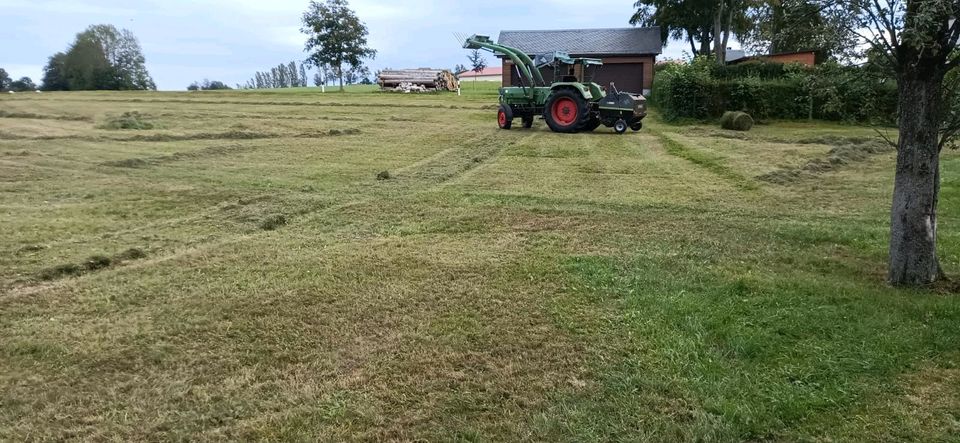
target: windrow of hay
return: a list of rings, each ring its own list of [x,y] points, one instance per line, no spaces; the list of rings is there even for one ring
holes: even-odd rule
[[[120,115],[109,116],[106,120],[97,127],[101,129],[118,130],[147,130],[154,129],[156,125],[151,121],[147,115],[142,114],[138,111],[127,111]]]
[[[30,136],[0,131],[0,140],[72,140],[96,142],[110,141],[131,142],[168,142],[198,140],[249,140],[275,138],[316,138],[332,136],[352,135],[361,134],[360,128],[345,128],[302,132],[290,134],[236,130],[220,132],[205,132],[181,134],[161,133],[141,134],[126,136],[111,136],[101,135],[95,136],[73,135],[48,135]]]
[[[105,269],[123,262],[141,259],[147,256],[146,252],[142,249],[138,248],[130,248],[122,252],[111,257],[101,254],[96,254],[89,257],[80,264],[67,263],[45,268],[38,272],[37,278],[41,280],[48,281],[57,279]]]
[[[836,137],[827,135],[805,139],[797,143],[804,144],[834,144],[825,157],[812,159],[800,166],[783,168],[775,170],[757,177],[760,180],[776,184],[787,184],[795,182],[805,177],[814,176],[835,170],[849,164],[863,161],[874,155],[895,151],[895,147],[883,140],[864,137]]]
[[[92,121],[92,118],[86,116],[74,115],[61,115],[41,114],[26,112],[13,112],[2,110],[0,110],[0,118],[40,119],[72,121]]]

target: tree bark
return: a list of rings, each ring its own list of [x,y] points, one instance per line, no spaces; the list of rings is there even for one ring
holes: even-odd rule
[[[711,46],[710,42],[711,38],[709,30],[705,30],[701,32],[700,45],[700,54],[707,55],[711,53]]]
[[[723,21],[725,0],[718,0],[717,10],[714,18],[713,41],[715,58],[717,63],[722,65],[724,62],[724,48],[721,38],[723,31]]]
[[[730,6],[727,10],[727,17],[726,24],[725,28],[723,32],[723,36],[721,44],[722,51],[720,56],[721,64],[725,64],[726,53],[730,35],[732,32],[734,9],[734,5],[732,0]]]
[[[933,283],[943,277],[936,250],[937,230],[937,205],[940,186],[939,155],[939,130],[941,119],[941,97],[944,75],[938,67],[925,68],[922,62],[905,67],[899,78],[899,126],[900,130],[891,220],[890,258],[888,280],[893,286],[923,286]]]

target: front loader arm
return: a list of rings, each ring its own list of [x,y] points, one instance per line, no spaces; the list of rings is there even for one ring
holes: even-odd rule
[[[546,84],[540,72],[536,67],[532,59],[522,51],[518,49],[494,43],[488,36],[473,35],[466,39],[463,47],[467,49],[485,49],[495,53],[500,53],[510,58],[519,69],[521,73],[529,83],[530,86],[545,86]]]

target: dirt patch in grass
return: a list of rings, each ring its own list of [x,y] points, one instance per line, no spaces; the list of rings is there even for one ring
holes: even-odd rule
[[[873,156],[895,151],[895,147],[882,140],[865,137],[848,137],[820,136],[801,140],[801,144],[834,144],[825,157],[813,159],[798,167],[784,167],[756,177],[760,180],[781,185],[793,183],[802,179],[815,176],[836,170],[851,164],[864,161]]]

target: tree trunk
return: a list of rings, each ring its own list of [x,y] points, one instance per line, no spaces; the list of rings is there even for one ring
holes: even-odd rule
[[[700,49],[699,53],[702,55],[707,55],[711,53],[710,41],[711,39],[710,33],[707,29],[701,32],[700,45]]]
[[[734,5],[732,0],[729,8],[727,8],[727,17],[726,24],[725,28],[723,32],[723,36],[721,44],[722,51],[719,57],[721,61],[721,64],[725,64],[726,53],[730,35],[732,32],[734,9],[733,10]]]
[[[714,18],[713,41],[715,58],[717,63],[722,64],[724,63],[724,48],[722,45],[721,40],[725,0],[718,0],[717,10]]]
[[[936,251],[937,227],[936,211],[940,186],[939,163],[939,128],[941,120],[941,99],[943,75],[938,68],[924,68],[921,61],[915,65],[904,67],[905,71],[899,78],[899,127],[900,131],[891,219],[889,283],[896,286],[922,286],[930,284],[943,277]]]

